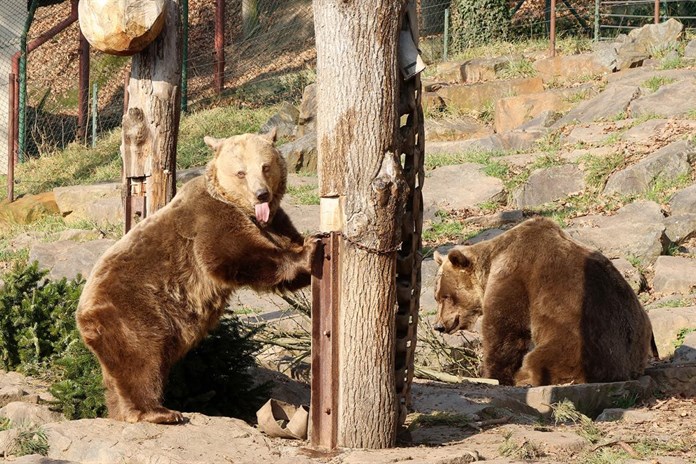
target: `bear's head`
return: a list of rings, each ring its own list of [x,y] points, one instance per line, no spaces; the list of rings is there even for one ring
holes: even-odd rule
[[[476,257],[468,246],[458,246],[450,250],[448,254],[444,256],[436,251],[433,257],[439,266],[435,286],[435,298],[438,305],[437,321],[434,328],[441,332],[452,333],[458,330],[469,330],[476,320],[482,313],[483,296],[484,290],[476,271]]]
[[[220,198],[235,205],[256,218],[259,224],[264,225],[270,222],[278,208],[286,190],[287,172],[285,160],[274,145],[276,133],[275,129],[264,135],[244,134],[222,139],[205,136],[204,141],[213,151],[215,155],[208,165],[206,174],[209,190],[213,196]]]

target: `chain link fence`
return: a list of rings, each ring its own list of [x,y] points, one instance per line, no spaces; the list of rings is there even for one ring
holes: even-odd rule
[[[187,0],[188,17],[184,56],[184,106],[192,112],[222,104],[261,106],[283,101],[298,102],[305,86],[313,81],[316,58],[311,0],[240,0],[228,1]],[[29,53],[27,63],[24,155],[38,157],[55,152],[76,141],[87,144],[120,126],[124,101],[124,87],[131,59],[90,51],[88,104],[79,126],[79,32],[77,23],[73,22]],[[27,13],[27,0],[1,0],[0,5],[0,173],[5,172],[9,152],[8,123],[11,115],[9,77],[18,53]],[[425,62],[430,63],[443,59],[451,25],[448,14],[454,0],[420,0],[420,46]],[[550,0],[508,0],[511,13],[511,40],[548,38],[551,12]],[[602,37],[608,36],[611,31],[638,26],[650,21],[650,7],[655,3],[648,0],[601,0],[600,5]],[[556,11],[557,36],[592,37],[595,23],[595,0],[558,0]],[[45,5],[38,8],[27,34],[27,42],[31,43],[65,22],[71,15],[74,0],[40,0]],[[696,18],[696,1],[662,0],[661,18],[677,16],[691,28]],[[220,50],[216,53],[216,19],[220,13],[219,5],[225,6],[219,23],[225,27]]]
[[[599,2],[597,12],[597,39],[611,39],[622,33],[627,33],[631,30],[654,22],[656,14],[660,22],[664,21],[669,18],[675,18],[684,24],[685,28],[693,30],[696,26],[696,0],[661,0],[657,1],[653,0],[603,0]]]

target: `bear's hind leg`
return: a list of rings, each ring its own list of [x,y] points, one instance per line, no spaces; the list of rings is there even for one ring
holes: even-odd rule
[[[507,334],[503,336],[498,335],[494,340],[484,334],[483,359],[483,377],[497,379],[503,385],[512,385],[514,376],[522,364],[523,358],[528,351],[529,337],[522,334]],[[492,342],[486,342],[487,337]]]
[[[521,368],[514,378],[516,386],[538,386],[571,383],[585,383],[586,381],[579,354],[575,357],[573,347],[568,344],[561,346],[542,345],[536,347],[525,356]]]

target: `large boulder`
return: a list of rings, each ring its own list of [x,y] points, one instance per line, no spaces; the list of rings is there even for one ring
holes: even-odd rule
[[[33,246],[29,254],[29,262],[38,261],[40,268],[49,270],[48,277],[53,280],[58,280],[62,278],[73,279],[79,274],[87,278],[97,260],[116,241],[107,239],[98,240],[80,243],[72,241],[60,241],[49,243],[40,243]]]
[[[534,66],[541,78],[546,82],[557,81],[576,81],[601,75],[613,71],[610,67],[606,65],[593,54],[578,54],[565,56],[559,55],[535,61]]]
[[[528,180],[517,190],[513,194],[514,201],[517,207],[522,208],[533,207],[564,198],[570,195],[582,192],[585,187],[584,175],[577,165],[571,164],[556,166],[536,170],[532,172]]]
[[[636,86],[617,85],[608,86],[606,90],[595,97],[584,101],[569,112],[554,125],[554,128],[563,126],[574,122],[583,123],[587,123],[614,118],[618,114],[627,111],[630,103],[640,95],[640,88]]]
[[[310,132],[292,142],[287,143],[279,147],[279,150],[286,160],[289,172],[316,172],[318,164],[317,141],[317,136],[316,132]]]
[[[164,25],[166,14],[165,10],[166,0],[80,0],[78,6],[80,29],[91,45],[98,50],[106,53],[118,55],[132,55],[141,51],[158,37]]]
[[[440,95],[449,107],[464,111],[479,111],[488,105],[494,104],[497,99],[511,95],[519,95],[542,92],[544,90],[541,78],[536,77],[534,78],[525,78],[485,82],[469,85],[462,84],[458,85],[444,86],[437,90],[438,95]]]
[[[502,180],[487,175],[483,172],[484,166],[476,163],[465,163],[465,164],[440,167],[430,172],[429,177],[425,180],[423,190],[424,204],[426,216],[432,217],[437,210],[462,210],[474,207],[481,203],[500,200],[504,193],[504,186]]]
[[[274,127],[276,130],[276,136],[279,138],[287,138],[293,136],[296,130],[296,126],[299,118],[299,110],[291,104],[287,102],[283,102],[277,112],[261,127],[260,132],[265,133],[270,132]]]
[[[424,124],[426,140],[436,141],[463,140],[478,138],[492,135],[493,131],[489,127],[482,124],[473,118],[461,117],[463,118],[452,119],[448,118],[438,119],[429,118],[425,120]]]
[[[659,256],[656,261],[654,268],[655,274],[653,280],[653,290],[658,293],[664,293],[668,294],[673,293],[689,294],[696,290],[696,259],[674,256]]]
[[[609,194],[618,193],[623,195],[640,194],[648,191],[656,181],[671,181],[689,174],[691,170],[690,160],[696,155],[696,147],[686,140],[681,140],[670,144],[637,163],[613,174],[608,179],[604,192]]]
[[[670,117],[683,116],[694,110],[693,102],[696,98],[696,79],[688,79],[674,83],[661,86],[657,91],[651,94],[640,97],[631,102],[628,111],[631,117],[635,118],[647,115],[656,115],[662,117]]]
[[[588,246],[598,249],[609,258],[630,257],[636,258],[647,264],[653,263],[666,247],[667,243],[665,232],[664,218],[659,205],[653,202],[645,202],[641,201],[632,203],[618,210],[616,214],[610,216],[596,215],[590,215],[574,219],[566,232],[575,239]]]
[[[49,215],[54,215],[59,213],[59,208],[56,202],[56,198],[53,192],[46,192],[35,195],[27,195],[20,198],[11,203],[4,201],[0,203],[0,223],[3,221],[20,224],[29,224]]]
[[[510,64],[511,59],[507,57],[497,57],[493,58],[475,58],[468,60],[461,65],[460,70],[460,74],[461,82],[469,84],[494,80],[500,72],[508,68]]]
[[[105,183],[101,184],[69,186],[54,188],[56,202],[66,223],[71,224],[83,221],[92,221],[100,225],[122,223],[125,217],[122,200],[121,191],[122,185],[118,183]]]
[[[648,312],[651,322],[656,345],[661,358],[665,358],[670,356],[674,353],[676,344],[680,334],[687,330],[696,328],[696,305],[689,307],[666,307],[653,309]]]
[[[672,214],[687,213],[692,213],[696,214],[696,183],[676,193],[671,199],[669,203]]]
[[[681,36],[683,29],[683,25],[677,20],[671,18],[663,23],[655,24],[650,24],[631,31],[626,39],[616,47],[617,55],[616,69],[625,69],[641,65],[643,61],[651,57],[657,52],[669,49],[676,48],[676,43]]]
[[[317,104],[317,87],[316,82],[305,87],[301,103],[299,109],[299,113],[297,121],[298,126],[296,132],[297,137],[302,137],[311,133],[316,132]]]

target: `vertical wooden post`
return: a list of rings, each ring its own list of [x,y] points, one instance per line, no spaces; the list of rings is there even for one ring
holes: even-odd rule
[[[7,155],[8,159],[7,184],[7,193],[8,201],[10,202],[14,201],[14,172],[16,160],[15,141],[15,136],[16,132],[15,127],[16,122],[15,103],[16,75],[10,72],[8,80],[8,151]]]
[[[215,19],[215,36],[214,40],[215,54],[215,88],[218,94],[222,92],[224,88],[225,56],[224,57],[225,17],[225,0],[216,0]]]
[[[655,24],[659,24],[660,20],[659,18],[660,14],[660,0],[655,0],[654,7],[654,22]]]
[[[556,0],[551,0],[550,3],[550,54],[553,58],[556,54]]]
[[[123,117],[121,153],[124,161],[123,171],[125,223],[127,232],[138,217],[143,218],[163,207],[175,195],[176,163],[176,152],[180,113],[181,55],[181,24],[178,0],[171,0],[166,3],[165,26],[157,39],[144,50],[133,57],[128,90],[128,108]]]
[[[90,46],[84,35],[80,31],[79,38],[79,67],[78,90],[78,105],[77,138],[81,143],[85,143],[87,131],[87,117],[89,105],[90,54]]]

